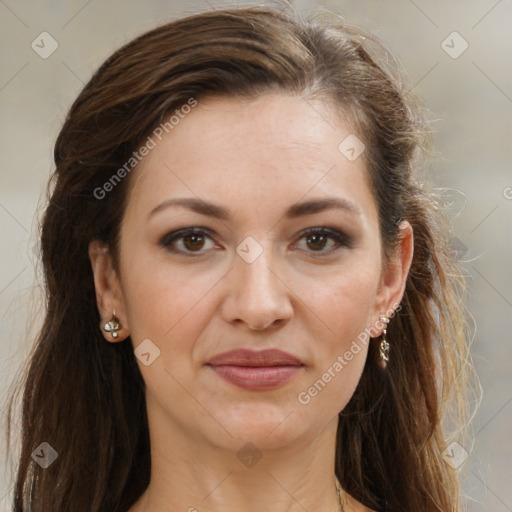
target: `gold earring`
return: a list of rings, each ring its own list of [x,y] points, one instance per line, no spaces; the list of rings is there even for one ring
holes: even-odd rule
[[[384,323],[384,327],[381,335],[382,337],[379,348],[380,358],[379,364],[381,368],[386,369],[389,358],[390,346],[386,339],[387,329],[387,324],[389,324],[389,318],[384,316],[380,318],[380,322]]]
[[[115,311],[114,309],[113,314],[113,315],[109,322],[108,322],[103,326],[104,331],[111,333],[111,335],[115,340],[118,336],[118,332],[121,328],[121,325],[116,315]]]

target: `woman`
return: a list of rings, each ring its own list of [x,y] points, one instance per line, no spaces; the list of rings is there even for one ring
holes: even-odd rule
[[[47,314],[24,382],[23,443],[15,490],[14,511],[302,511],[459,511],[457,477],[442,455],[447,443],[440,423],[449,398],[461,399],[464,370],[458,362],[466,357],[461,300],[462,289],[435,202],[417,177],[428,134],[420,110],[405,93],[389,64],[390,54],[374,37],[337,20],[309,21],[269,8],[218,10],[191,16],[151,30],[114,53],[98,70],[72,106],[55,146],[56,169],[42,227],[42,254],[47,290]]]

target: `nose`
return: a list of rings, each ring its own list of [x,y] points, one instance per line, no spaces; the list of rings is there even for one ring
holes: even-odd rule
[[[222,304],[222,314],[225,320],[231,323],[244,323],[252,330],[265,330],[271,327],[283,324],[293,316],[293,308],[291,300],[292,294],[289,285],[276,267],[270,256],[271,250],[267,248],[256,260],[250,263],[236,255],[233,269],[230,273],[229,290]]]

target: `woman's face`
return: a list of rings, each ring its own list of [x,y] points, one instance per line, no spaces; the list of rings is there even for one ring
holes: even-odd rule
[[[348,124],[324,104],[281,94],[268,94],[251,101],[220,99],[201,101],[157,142],[134,173],[130,195],[121,228],[120,249],[119,302],[110,302],[131,338],[145,383],[149,417],[166,432],[177,431],[225,449],[238,449],[249,441],[260,449],[311,441],[347,404],[359,381],[367,354],[367,330],[379,323],[379,318],[400,301],[405,277],[400,261],[388,271],[383,270],[377,207],[369,187],[362,148]]]

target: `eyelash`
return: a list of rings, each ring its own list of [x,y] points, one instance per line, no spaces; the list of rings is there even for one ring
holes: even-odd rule
[[[351,248],[353,242],[352,237],[332,228],[324,227],[314,227],[301,232],[300,239],[313,235],[318,235],[327,237],[335,241],[337,245],[328,250],[310,251],[306,251],[315,257],[322,257],[330,255],[334,252],[339,250],[344,247]],[[174,231],[164,236],[160,241],[160,245],[170,252],[181,254],[190,257],[199,257],[207,251],[200,251],[196,252],[179,250],[172,246],[173,243],[186,237],[192,235],[198,235],[205,236],[211,239],[208,228],[192,227]]]

